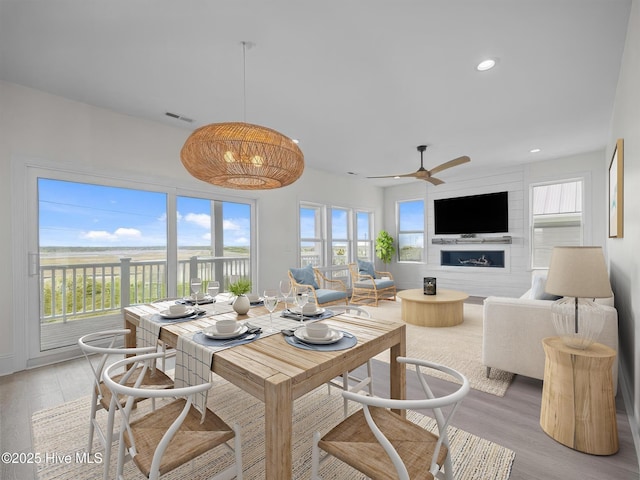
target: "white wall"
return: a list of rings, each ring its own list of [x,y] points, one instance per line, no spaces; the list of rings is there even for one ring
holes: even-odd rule
[[[7,226],[14,210],[18,212],[10,228],[0,229],[0,303],[5,311],[14,315],[0,315],[0,375],[24,368],[26,345],[24,336],[25,310],[25,291],[23,285],[13,285],[14,269],[27,270],[26,254],[13,257],[15,249],[25,253],[27,248],[13,243],[14,233],[24,230],[24,223],[37,221],[24,218],[24,186],[11,183],[15,173],[30,164],[96,174],[138,182],[143,189],[145,185],[163,185],[203,192],[217,191],[227,197],[255,198],[257,203],[258,249],[258,289],[276,286],[288,267],[297,265],[298,202],[302,200],[348,207],[366,207],[374,210],[378,222],[382,222],[383,190],[360,179],[338,177],[307,168],[299,181],[285,188],[269,191],[236,191],[216,188],[192,178],[183,167],[179,159],[180,149],[190,132],[153,122],[133,118],[16,85],[0,82],[0,213]]]
[[[640,264],[638,250],[640,243],[640,191],[637,187],[640,182],[640,0],[634,0],[632,6],[616,95],[615,106],[606,158],[602,161],[607,169],[617,138],[624,138],[624,227],[623,238],[609,239],[607,245],[612,286],[615,294],[615,305],[618,311],[620,344],[619,360],[620,364],[620,381],[635,442],[637,454],[640,458]],[[602,217],[602,221],[607,223],[606,212]]]
[[[426,200],[427,228],[426,260],[424,264],[394,262],[390,267],[400,288],[421,288],[423,276],[436,276],[438,287],[462,290],[472,295],[483,296],[494,295],[516,297],[527,291],[530,284],[530,259],[529,192],[530,184],[574,178],[585,178],[585,211],[594,213],[585,219],[585,244],[605,246],[606,231],[602,222],[592,219],[601,219],[606,207],[606,171],[601,162],[605,152],[590,152],[584,154],[537,163],[483,171],[476,169],[468,169],[462,174],[447,176],[444,184],[437,186],[422,182],[415,182],[385,189],[385,228],[397,238],[397,231],[395,223],[395,206],[398,201],[422,198]],[[440,267],[440,251],[454,249],[478,250],[484,248],[474,244],[454,246],[433,245],[433,200],[442,198],[498,192],[509,191],[509,234],[512,238],[512,244],[486,244],[486,248],[505,250],[506,269],[457,267]],[[487,234],[478,237],[503,236]]]

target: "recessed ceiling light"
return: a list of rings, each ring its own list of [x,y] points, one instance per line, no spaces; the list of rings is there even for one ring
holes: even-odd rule
[[[531,153],[537,153],[541,151],[541,149],[537,148],[533,148],[535,149],[531,149],[530,152]]]
[[[488,59],[479,63],[476,68],[479,71],[485,71],[490,69],[494,67],[496,63],[496,61],[492,59]]]
[[[294,138],[293,140],[292,138],[293,143],[298,144],[299,144],[299,140]]]

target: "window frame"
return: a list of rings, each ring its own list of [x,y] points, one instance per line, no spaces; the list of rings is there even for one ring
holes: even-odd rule
[[[536,236],[535,231],[536,228],[534,216],[534,189],[540,187],[573,183],[580,183],[581,193],[580,234],[580,241],[579,245],[586,245],[590,243],[590,238],[588,224],[589,215],[587,215],[590,205],[590,198],[588,194],[590,189],[590,176],[585,175],[554,179],[535,182],[529,184],[529,206],[528,210],[529,254],[529,267],[533,270],[543,270],[548,269],[548,265],[544,265],[534,264],[536,247],[535,240]],[[561,216],[561,213],[556,214]]]
[[[396,200],[395,210],[396,224],[396,260],[398,263],[409,264],[426,264],[426,248],[427,226],[427,221],[426,200],[422,197],[416,197],[400,200]],[[423,224],[423,230],[401,230],[401,204],[410,203],[414,202],[422,202]],[[421,260],[401,260],[400,236],[406,234],[422,234],[422,249]]]
[[[346,269],[347,265],[338,265],[328,264],[333,262],[333,242],[346,242],[347,246],[346,257],[346,263],[354,263],[358,257],[358,227],[357,223],[358,215],[364,213],[368,215],[369,229],[368,234],[371,240],[362,240],[370,243],[368,248],[370,257],[374,256],[373,245],[373,230],[375,215],[373,210],[312,202],[300,200],[298,207],[298,250],[297,261],[299,267],[303,266],[302,251],[302,242],[320,242],[322,259],[317,266],[329,269],[342,268]],[[312,208],[319,212],[321,217],[319,223],[322,227],[321,237],[302,237],[300,212],[302,208],[307,209]],[[345,211],[347,215],[347,238],[333,238],[332,219],[332,213],[337,210]]]
[[[22,227],[12,232],[14,258],[35,258],[39,249],[39,217],[38,182],[39,178],[160,193],[166,194],[167,230],[167,260],[166,275],[167,293],[175,292],[177,281],[177,211],[176,200],[178,196],[195,197],[207,200],[249,204],[250,208],[250,257],[251,280],[255,284],[257,277],[257,242],[256,217],[257,199],[225,195],[221,190],[205,191],[175,186],[167,179],[155,179],[151,181],[146,177],[134,174],[124,174],[116,172],[100,172],[76,167],[72,170],[46,161],[31,161],[23,159],[16,159],[12,178],[14,183],[24,186],[22,197],[15,202],[12,208],[12,218],[30,218],[29,222],[21,222]],[[37,365],[49,358],[66,358],[77,351],[77,346],[60,347],[53,350],[40,351],[40,330],[39,300],[36,295],[25,297],[24,303],[15,307],[15,319],[23,319],[24,329],[16,329],[14,337],[15,342],[25,346],[20,355],[16,356],[16,362],[20,365]],[[39,291],[38,276],[35,272],[40,268],[36,259],[30,269],[14,269],[13,283],[22,290]]]

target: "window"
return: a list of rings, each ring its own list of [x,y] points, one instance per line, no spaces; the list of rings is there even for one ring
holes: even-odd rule
[[[197,276],[203,279],[204,289],[210,280],[227,281],[233,275],[251,277],[252,204],[179,196],[169,187],[162,191],[152,191],[97,183],[77,182],[39,176],[36,180],[37,196],[37,252],[33,253],[34,277],[39,279],[39,292],[29,297],[39,309],[40,345],[32,347],[34,352],[43,352],[76,344],[78,336],[95,330],[121,327],[121,308],[126,305],[149,302],[164,297],[189,294],[189,278]]]
[[[398,202],[397,207],[398,237],[398,260],[402,262],[422,262],[424,257],[424,244],[425,230],[424,232],[425,219],[424,200],[407,201]]]
[[[583,245],[583,180],[574,180],[560,183],[533,185],[531,193],[531,223],[532,229],[531,240],[532,258],[531,263],[533,268],[548,268],[553,246],[574,245]]]
[[[373,228],[372,215],[370,212],[358,211],[356,214],[356,236],[357,240],[356,255],[357,259],[369,261],[373,261],[373,243],[372,226]]]
[[[300,229],[300,265],[346,267],[347,263],[355,262],[356,258],[371,260],[373,255],[373,243],[372,239],[373,217],[372,212],[339,207],[306,203],[301,203],[299,211]]]
[[[331,208],[331,265],[342,265],[346,266],[350,261],[350,247],[349,222],[349,210],[337,208]]]
[[[300,206],[299,222],[300,220],[300,265],[303,266],[310,264],[316,266],[324,265],[324,250],[323,246],[324,238],[323,224],[324,214],[324,207],[311,205]]]
[[[251,216],[251,208],[249,204],[180,196],[177,200],[178,285],[178,295],[186,294],[189,278],[195,276],[190,272],[195,272],[204,281],[203,290],[207,289],[208,280],[218,280],[224,290],[228,283],[239,277],[251,278],[250,262]]]

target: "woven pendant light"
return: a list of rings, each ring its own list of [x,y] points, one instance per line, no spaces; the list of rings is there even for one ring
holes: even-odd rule
[[[302,175],[304,168],[304,158],[301,150],[291,139],[272,129],[247,123],[220,123],[207,125],[196,130],[189,136],[181,151],[181,160],[186,169],[195,177],[206,182],[223,187],[237,189],[269,189],[278,188],[291,184]]]
[[[304,168],[304,156],[297,144],[290,138],[272,129],[243,122],[229,122],[209,124],[194,131],[187,139],[181,151],[181,161],[192,176],[211,184],[227,188],[248,190],[271,189],[283,187],[294,182],[302,175]],[[244,56],[248,42],[242,42]]]

